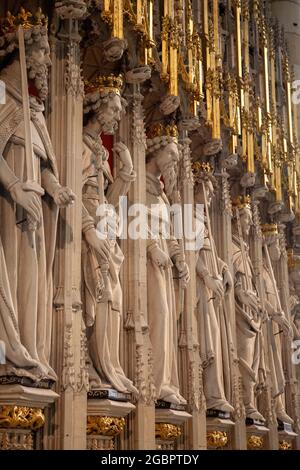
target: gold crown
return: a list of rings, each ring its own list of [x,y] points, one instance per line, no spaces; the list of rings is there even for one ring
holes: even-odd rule
[[[155,124],[154,124],[148,128],[146,133],[148,139],[152,139],[156,137],[161,137],[165,136],[172,137],[177,139],[178,137],[178,130],[176,125],[174,124],[165,125],[161,123],[157,123]]]
[[[40,7],[37,10],[35,14],[33,14],[29,11],[28,11],[21,7],[19,13],[15,16],[9,11],[7,12],[6,17],[2,18],[0,24],[0,31],[2,35],[5,34],[16,32],[19,26],[21,26],[25,29],[30,29],[38,27],[47,27],[48,22],[47,18],[43,13]]]
[[[196,177],[200,174],[205,173],[203,174],[211,175],[212,173],[212,169],[211,165],[207,162],[201,162],[197,161],[192,164],[192,170],[195,177]]]
[[[278,229],[277,224],[273,223],[268,224],[268,223],[261,225],[262,232],[264,236],[268,236],[277,235],[278,233]]]
[[[115,75],[111,74],[106,76],[102,75],[97,76],[97,78],[92,82],[85,80],[85,93],[91,93],[105,91],[112,92],[120,96],[123,85],[123,79],[122,75]]]
[[[233,206],[239,208],[237,209],[242,209],[246,207],[251,207],[251,197],[248,195],[241,195],[234,198],[232,200],[232,204]]]

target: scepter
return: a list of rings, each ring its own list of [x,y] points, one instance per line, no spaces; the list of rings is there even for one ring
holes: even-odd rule
[[[18,30],[19,53],[21,73],[21,81],[22,97],[24,121],[25,137],[25,148],[26,174],[27,181],[23,185],[23,189],[26,191],[32,191],[40,196],[44,195],[44,191],[37,181],[34,160],[34,156],[32,140],[31,128],[30,109],[26,62],[24,35],[23,27],[20,24]],[[37,229],[37,224],[28,213],[27,215],[28,229],[33,232]]]

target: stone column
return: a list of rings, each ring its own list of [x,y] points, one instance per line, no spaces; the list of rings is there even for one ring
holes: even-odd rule
[[[123,357],[126,372],[133,380],[139,391],[139,397],[134,411],[129,418],[127,439],[122,443],[129,449],[155,449],[155,391],[152,374],[152,351],[147,323],[147,295],[146,250],[146,240],[140,239],[134,240],[129,238],[122,241],[121,247],[125,257],[123,265],[122,279],[125,326],[126,334],[124,338]],[[134,170],[137,174],[136,181],[132,184],[128,197],[128,208],[133,204],[146,204],[146,195],[145,156],[146,143],[142,103],[143,97],[140,92],[139,84],[129,85],[130,89],[125,96],[128,102],[126,116],[122,121],[120,127],[120,138],[128,147],[132,156]],[[132,215],[136,217],[137,213]],[[128,220],[130,224],[130,216]]]
[[[187,420],[182,437],[185,449],[206,449],[206,411],[202,380],[202,370],[199,351],[199,346],[197,326],[197,320],[195,316],[196,296],[196,258],[197,252],[185,249],[185,258],[189,268],[190,274],[190,281],[187,287],[184,291],[184,304],[179,326],[179,349],[180,365],[179,370],[182,392],[188,403],[187,411],[192,415],[192,418]],[[180,178],[183,216],[189,205],[192,211],[194,207],[194,186],[191,165],[191,154],[190,147],[191,141],[187,136],[187,131],[183,130],[183,139],[181,139],[182,151]],[[184,227],[184,240],[189,241],[186,236],[186,227]]]
[[[65,0],[57,3],[52,29],[51,53],[52,67],[51,77],[49,125],[50,133],[57,158],[61,183],[70,187],[76,195],[75,205],[62,210],[60,216],[63,223],[59,223],[55,264],[54,290],[55,294],[52,350],[53,354],[53,364],[58,376],[57,388],[60,398],[51,417],[52,426],[48,438],[48,447],[52,449],[86,449],[87,398],[88,378],[86,367],[86,342],[80,300],[81,248],[82,139],[82,117],[83,85],[81,75],[78,23],[87,9],[84,1]]]

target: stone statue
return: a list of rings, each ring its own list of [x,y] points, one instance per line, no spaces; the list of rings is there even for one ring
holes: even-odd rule
[[[149,217],[149,232],[147,244],[147,266],[148,318],[150,335],[153,351],[153,370],[155,387],[158,399],[177,404],[186,402],[179,392],[179,384],[177,366],[177,325],[174,284],[172,269],[173,262],[181,280],[181,288],[185,287],[189,280],[189,271],[182,251],[178,242],[172,233],[172,229],[166,216],[170,203],[174,198],[176,189],[177,167],[179,156],[177,137],[177,128],[173,126],[165,126],[161,124],[155,124],[148,131],[146,162],[146,199]],[[151,219],[159,229],[153,233]],[[163,236],[169,229],[170,236]],[[164,186],[161,181],[162,176],[164,180]]]
[[[17,18],[8,13],[4,26],[9,24],[9,32],[2,37],[4,66],[0,73],[0,79],[6,84],[6,103],[0,107],[0,129],[1,141],[0,152],[11,170],[15,174],[16,187],[11,186],[1,187],[0,208],[1,218],[5,221],[0,228],[0,234],[3,250],[3,261],[7,272],[2,274],[6,279],[7,298],[17,321],[13,330],[6,330],[8,344],[15,344],[17,330],[23,349],[23,355],[27,351],[31,359],[37,363],[40,374],[38,378],[56,380],[56,375],[49,364],[51,332],[52,302],[52,271],[56,236],[57,206],[65,206],[73,202],[75,197],[70,189],[62,187],[59,183],[55,157],[45,122],[43,100],[48,96],[47,75],[50,62],[46,20],[40,10],[32,18],[22,8]],[[19,57],[25,62],[25,55],[19,56],[17,27],[24,26],[25,48],[27,71],[31,91],[29,123],[24,114],[22,102],[25,99],[21,92],[21,70]],[[32,167],[36,177],[35,183],[42,190],[34,195],[31,191],[31,186],[27,181],[29,172],[26,148],[26,122],[30,130],[33,150],[30,156]],[[38,222],[35,230],[31,230],[30,225],[32,220]],[[12,362],[17,366],[16,359],[11,355]]]
[[[295,255],[290,251],[288,260],[289,274],[289,306],[291,314],[292,319],[292,323],[294,346],[294,353],[296,356],[294,363],[295,363],[296,375],[298,382],[300,379],[300,371],[299,354],[300,330],[300,264],[300,255]]]
[[[233,225],[233,252],[234,280],[236,313],[237,339],[237,352],[243,385],[243,395],[246,417],[256,421],[264,422],[265,419],[257,409],[255,393],[263,383],[265,370],[262,345],[262,331],[261,333],[262,319],[261,308],[257,290],[255,284],[253,269],[249,253],[248,239],[250,228],[252,224],[252,216],[249,197],[239,197],[234,202],[235,217]]]
[[[21,341],[19,328],[15,310],[11,294],[5,258],[1,240],[0,238],[0,261],[1,265],[0,276],[0,329],[1,353],[1,360],[0,365],[1,374],[26,376],[34,380],[43,377],[43,368],[39,367],[39,362],[31,357],[28,351],[23,345]],[[9,168],[2,156],[0,158],[0,181],[15,203],[19,205],[28,212],[34,221],[39,222],[41,211],[40,201],[35,192],[24,190],[20,181]]]
[[[91,360],[89,377],[91,389],[99,389],[112,388],[120,392],[131,392],[136,394],[137,390],[126,376],[120,364],[119,355],[119,347],[120,331],[122,320],[122,290],[119,278],[120,270],[123,260],[123,254],[116,240],[118,233],[117,211],[119,206],[119,197],[127,193],[136,176],[132,164],[131,156],[126,146],[121,142],[117,142],[113,148],[114,153],[118,156],[122,166],[114,180],[108,161],[109,153],[102,143],[101,134],[113,135],[118,127],[125,101],[120,94],[122,83],[121,77],[113,76],[103,76],[97,78],[97,85],[87,85],[84,110],[85,114],[85,122],[83,138],[83,200],[82,229],[83,233],[82,256],[83,309],[87,328],[89,354]],[[108,237],[96,227],[101,215],[106,218]],[[105,208],[113,210],[114,214],[104,214]]]
[[[280,334],[281,330],[291,338],[292,332],[290,324],[281,308],[278,295],[275,293],[279,291],[276,285],[272,267],[270,260],[274,262],[279,261],[281,254],[278,236],[277,228],[276,224],[264,224],[263,229],[264,239],[265,245],[263,253],[263,261],[264,301],[264,305],[267,315],[267,326],[269,362],[269,367],[271,372],[272,388],[272,395],[275,401],[275,410],[278,421],[292,424],[293,420],[286,413],[283,399],[285,387],[285,381],[282,362]]]
[[[204,245],[200,250],[196,266],[197,278],[197,314],[199,329],[200,354],[203,368],[203,383],[207,409],[230,413],[234,411],[228,400],[231,394],[230,374],[226,373],[230,368],[230,351],[233,347],[231,327],[225,302],[225,296],[233,287],[233,280],[227,265],[218,257],[213,238],[211,241],[207,227],[207,213],[205,219]],[[214,193],[214,186],[215,180],[209,164],[198,162],[194,164],[195,192],[194,200],[196,204],[203,204],[205,209],[205,201],[209,209]],[[206,202],[204,196],[204,190],[206,194]]]

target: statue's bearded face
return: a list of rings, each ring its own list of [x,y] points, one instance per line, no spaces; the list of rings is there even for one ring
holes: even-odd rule
[[[50,54],[50,50],[48,41],[45,37],[41,42],[35,43],[33,45],[26,49],[27,55],[26,60],[28,72],[28,77],[33,80],[39,96],[42,101],[46,99],[48,95],[48,69],[51,65]]]
[[[279,241],[277,237],[275,238],[274,236],[274,238],[268,247],[269,251],[270,257],[273,261],[278,261],[280,258],[281,253],[280,248]]]
[[[116,94],[112,96],[108,96],[103,100],[103,104],[101,107],[97,116],[97,119],[101,127],[101,132],[107,135],[113,135],[117,131],[119,123],[122,113],[122,105],[120,96]]]
[[[172,197],[176,186],[177,178],[177,169],[179,158],[178,146],[175,142],[171,142],[158,151],[156,157],[156,162],[164,180],[165,189],[167,196]]]

